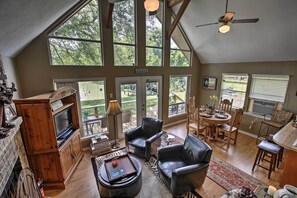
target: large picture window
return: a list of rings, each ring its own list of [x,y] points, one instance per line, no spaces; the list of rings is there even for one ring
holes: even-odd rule
[[[186,101],[189,96],[189,92],[190,78],[189,76],[170,76],[169,89],[169,104],[168,113],[169,117],[172,116],[182,114],[184,114],[186,109]]]
[[[222,77],[221,92],[220,94],[223,99],[227,99],[232,100],[233,98],[233,108],[243,108],[245,103],[246,94],[247,88],[248,78],[248,74],[223,74]]]
[[[252,81],[250,90],[250,94],[249,96],[251,102],[253,103],[249,105],[252,106],[252,112],[262,114],[271,114],[274,108],[275,109],[276,108],[278,104],[283,104],[285,100],[289,81],[289,76],[287,75],[273,75],[257,74],[253,74],[252,77]]]
[[[114,56],[114,66],[135,66],[135,15],[134,0],[129,0],[121,3],[115,3],[112,17],[113,27],[113,36]]]
[[[163,56],[162,50],[163,52],[162,45],[163,47],[162,32],[163,12],[163,4],[164,3],[160,2],[160,6],[158,10],[157,9],[157,14],[152,15],[147,10],[146,15],[146,66],[162,66],[162,54]]]
[[[102,66],[101,35],[99,12],[98,2],[96,0],[92,0],[75,13],[66,21],[61,25],[52,31],[48,35],[49,41],[50,57],[50,61],[52,65],[71,65],[90,66],[94,65],[98,66]]]
[[[289,80],[289,76],[287,75],[269,75],[253,74],[252,77],[251,89],[250,93],[250,97],[253,98],[272,101],[278,102],[282,102],[282,104],[285,100],[288,84]]]

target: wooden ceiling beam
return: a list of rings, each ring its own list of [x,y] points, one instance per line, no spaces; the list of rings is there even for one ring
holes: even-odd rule
[[[179,22],[179,21],[187,7],[190,2],[190,0],[183,0],[183,2],[175,18],[174,19],[174,20],[171,26],[167,36],[169,37],[167,38],[170,38],[174,30]]]
[[[106,19],[106,24],[105,25],[107,29],[110,28],[112,19],[112,14],[114,6],[114,3],[108,3],[108,11]]]
[[[168,7],[172,7],[178,4],[184,0],[168,0]]]

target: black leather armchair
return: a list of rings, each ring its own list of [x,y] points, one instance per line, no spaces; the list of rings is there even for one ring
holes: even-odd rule
[[[140,126],[136,128],[130,130],[125,133],[125,141],[128,152],[132,153],[139,157],[146,158],[144,159],[149,160],[151,155],[156,154],[158,146],[159,148],[161,144],[161,137],[163,133],[162,128],[163,122],[162,120],[146,117],[144,117],[142,121],[142,126]]]
[[[204,182],[207,173],[212,152],[212,149],[204,142],[200,139],[190,134],[186,138],[184,144],[173,145],[162,147],[158,149],[158,157],[157,166],[165,184],[170,190],[173,196],[181,195],[185,193],[193,190],[198,187],[201,187]]]

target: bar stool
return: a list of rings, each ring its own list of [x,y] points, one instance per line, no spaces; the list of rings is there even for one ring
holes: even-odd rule
[[[271,143],[276,144],[273,140],[273,138],[274,134],[269,134],[266,138],[267,141]],[[284,147],[280,146],[281,149],[279,154],[280,156],[279,157],[279,161],[282,162],[283,155],[284,149]]]
[[[258,150],[253,166],[252,170],[253,172],[256,165],[265,169],[269,171],[268,178],[270,180],[271,172],[275,170],[275,166],[279,166],[280,157],[280,153],[281,147],[278,145],[271,143],[267,141],[261,141],[261,143],[257,146],[258,148]],[[265,166],[260,165],[260,160],[263,161],[263,160],[266,161],[270,163],[269,168],[263,167]],[[270,154],[270,160],[265,159],[266,155],[268,157],[267,153],[268,154]]]

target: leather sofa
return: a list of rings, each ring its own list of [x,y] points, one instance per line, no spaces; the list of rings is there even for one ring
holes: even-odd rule
[[[161,144],[161,137],[163,133],[162,128],[163,124],[162,120],[146,117],[144,117],[142,121],[142,126],[140,126],[136,128],[130,130],[125,133],[125,141],[128,152],[132,153],[139,157],[144,158],[149,161],[151,155],[156,154],[158,146],[159,148]]]
[[[177,196],[193,190],[198,187],[201,187],[205,180],[206,175],[208,170],[210,159],[212,154],[212,150],[209,145],[208,145],[200,139],[190,134],[186,138],[184,144],[171,145],[164,147],[158,149],[158,156],[157,165],[159,172],[162,177],[165,184],[170,190],[173,196]]]

